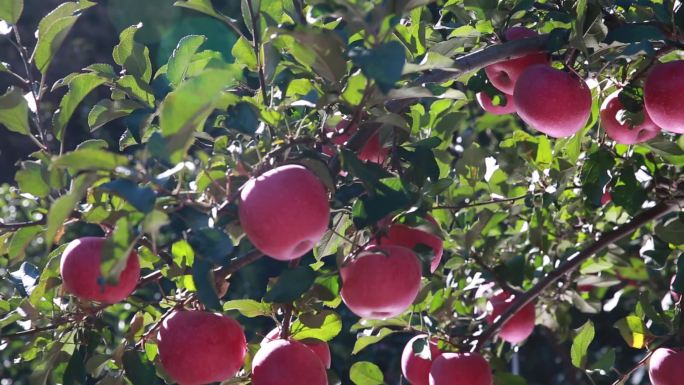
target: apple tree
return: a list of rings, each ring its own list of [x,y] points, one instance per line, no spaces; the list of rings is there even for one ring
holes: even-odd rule
[[[1,186],[0,261],[0,376],[2,384],[199,385],[212,383],[265,385],[388,384],[439,385],[631,384],[682,385],[684,377],[684,323],[681,300],[684,289],[684,136],[684,5],[679,0],[242,0],[239,5],[200,0],[176,0],[177,11],[212,19],[235,37],[229,58],[209,46],[203,34],[187,34],[160,64],[140,36],[144,23],[124,26],[104,59],[73,73],[56,73],[55,66],[73,27],[104,3],[87,0],[61,2],[40,20],[30,45],[29,0],[0,0],[0,38],[11,48],[14,64],[0,52],[0,78],[12,84],[0,95],[0,127],[26,139],[33,151],[20,162],[11,184]],[[119,126],[126,127],[117,142],[102,134]],[[121,12],[136,16],[136,7],[121,5]]]

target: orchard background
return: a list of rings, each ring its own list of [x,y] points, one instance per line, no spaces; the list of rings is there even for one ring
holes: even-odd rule
[[[684,222],[680,207],[684,199],[684,139],[672,125],[639,144],[620,144],[608,135],[599,108],[612,93],[620,90],[618,122],[637,125],[644,122],[644,83],[659,63],[684,59],[684,7],[680,1],[336,0],[124,0],[94,1],[0,0],[0,181],[0,276],[0,384],[149,384],[174,383],[160,361],[156,332],[174,310],[215,311],[236,319],[243,328],[248,344],[245,365],[228,384],[250,383],[251,362],[267,332],[285,325],[284,338],[327,341],[332,357],[327,382],[364,385],[408,383],[402,376],[401,355],[408,340],[428,333],[442,352],[478,351],[489,361],[496,385],[607,384],[649,384],[648,359],[656,347],[682,347],[684,326],[677,294],[684,292]],[[264,256],[244,234],[240,219],[241,191],[248,180],[288,164],[305,165],[327,188],[330,210],[328,229],[311,250],[287,263]],[[396,317],[374,320],[358,318],[342,300],[340,270],[372,243],[380,243],[394,221],[443,239],[443,257],[433,270],[434,245],[417,242],[412,251],[423,262],[421,287],[411,306]],[[536,54],[590,89],[592,101],[580,130],[559,138],[544,135],[515,114],[486,114],[475,99],[479,92],[501,105],[512,101],[491,84],[483,69],[501,61]],[[103,286],[116,283],[132,249],[137,253],[142,272],[132,294],[119,303],[103,304],[77,298],[63,286],[59,262],[68,242],[88,236],[105,237],[98,276],[80,275]],[[514,346],[498,338],[502,323],[529,303],[535,304],[535,332]],[[671,79],[672,120],[684,124],[684,74]],[[543,94],[519,93],[542,111],[554,111],[556,91],[537,78]],[[516,295],[499,321],[489,316],[488,299],[502,289]],[[294,227],[307,220],[295,214],[285,219],[277,206],[255,223],[282,221]],[[537,33],[533,37],[508,40],[505,31],[522,25]],[[308,199],[309,190],[284,186],[270,192],[274,198],[295,189]],[[425,342],[408,345],[419,356],[428,358]],[[673,377],[663,385],[682,384],[682,377]]]

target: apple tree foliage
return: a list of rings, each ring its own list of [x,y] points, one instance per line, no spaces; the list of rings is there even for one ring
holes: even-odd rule
[[[626,146],[610,142],[598,121],[599,105],[619,84],[627,110],[640,110],[644,73],[656,62],[684,58],[684,7],[679,0],[553,0],[241,0],[242,19],[225,16],[207,0],[178,0],[174,5],[218,19],[237,34],[232,63],[204,46],[204,35],[183,36],[165,65],[153,69],[148,47],[135,40],[140,24],[123,29],[112,52],[113,64],[94,63],[79,72],[47,78],[48,69],[78,19],[100,4],[87,0],[62,3],[38,24],[36,46],[24,47],[18,39],[24,0],[1,0],[2,38],[13,41],[27,68],[11,68],[0,61],[0,73],[16,83],[0,95],[0,125],[32,139],[36,150],[21,163],[12,186],[4,186],[0,232],[0,337],[1,377],[22,384],[162,384],[153,335],[167,311],[181,304],[214,310],[236,317],[246,330],[252,357],[264,333],[288,319],[296,339],[314,338],[330,342],[334,356],[330,383],[382,384],[399,382],[400,342],[421,331],[438,337],[451,350],[481,349],[495,371],[495,384],[645,384],[642,359],[656,346],[678,346],[684,327],[681,309],[669,293],[671,276],[675,292],[684,292],[684,265],[677,269],[684,246],[684,217],[679,209],[684,193],[684,137],[664,132],[645,144]],[[382,321],[359,320],[341,303],[338,263],[369,241],[379,220],[389,216],[414,221],[431,214],[445,243],[445,256],[434,274],[424,267],[422,290],[411,308],[400,316]],[[287,162],[308,166],[332,191],[330,231],[297,266],[262,258],[242,233],[237,217],[239,189],[250,177]],[[593,115],[584,129],[570,138],[552,139],[529,128],[514,115],[494,116],[480,110],[474,94],[490,87],[482,68],[501,59],[542,50],[550,53],[556,67],[571,69],[590,83],[593,95]],[[85,235],[109,235],[101,277],[114,282],[130,249],[139,252],[144,277],[128,301],[106,307],[75,302],[60,287],[59,257],[67,242]],[[477,291],[490,282],[536,302],[537,328],[528,343],[516,348],[497,340],[483,313],[486,301]],[[117,145],[96,138],[72,148],[64,145],[71,121],[85,97],[98,87],[111,93],[89,109],[89,130],[103,130],[114,120],[132,117]],[[339,151],[323,152],[331,143],[325,131],[345,119],[361,128]],[[382,165],[357,159],[357,151],[377,132],[390,157]],[[521,24],[541,34],[524,42],[501,43],[502,30]],[[58,106],[44,105],[42,96],[65,89]],[[249,384],[249,364],[230,384]],[[432,256],[421,247],[416,248],[427,267]]]

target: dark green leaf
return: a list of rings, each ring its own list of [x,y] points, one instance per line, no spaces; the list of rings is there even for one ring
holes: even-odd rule
[[[133,229],[134,225],[128,217],[122,217],[117,220],[114,230],[105,242],[102,249],[101,270],[102,276],[107,283],[114,284],[118,282],[121,273],[126,268],[129,257],[135,245],[137,238]]]
[[[315,278],[315,273],[309,266],[300,266],[293,269],[286,270],[279,276],[277,281],[264,297],[264,301],[279,303],[289,303],[297,299],[308,290],[314,282]]]
[[[102,100],[95,105],[90,112],[88,118],[88,124],[92,132],[93,131],[116,119],[130,115],[134,111],[145,107],[136,101],[124,99],[125,100]]]
[[[375,80],[379,88],[386,93],[391,89],[395,87],[395,83],[400,79],[406,59],[405,48],[399,42],[393,41],[388,43],[385,43],[374,49],[355,48],[350,51],[349,55],[355,65],[359,66],[366,77]]]
[[[77,347],[68,362],[63,375],[63,385],[86,385],[87,377],[85,365],[87,357],[87,348],[84,344]]]
[[[209,261],[201,258],[195,258],[192,268],[192,275],[199,299],[206,307],[212,310],[219,311],[221,310],[221,306],[215,286],[214,273],[212,268],[213,266]]]
[[[30,131],[28,117],[28,103],[24,98],[22,92],[18,88],[10,87],[6,93],[0,97],[0,124],[4,125],[8,130],[26,135],[30,135]]]
[[[616,42],[629,43],[635,43],[647,40],[664,40],[665,37],[661,29],[655,26],[635,24],[628,24],[609,32],[605,40],[609,44]]]
[[[133,385],[153,385],[159,383],[155,370],[153,365],[145,359],[144,355],[133,350],[128,350],[124,352],[122,360],[124,371],[127,377]]]
[[[36,285],[40,272],[36,266],[27,262],[23,262],[18,270],[10,273],[10,280],[23,298],[31,294]]]
[[[212,228],[204,228],[197,231],[193,231],[189,241],[195,252],[213,263],[219,265],[226,264],[228,255],[233,251],[233,245],[231,239],[225,232]]]
[[[138,210],[144,213],[150,213],[154,208],[156,197],[155,191],[148,187],[140,187],[133,181],[126,179],[117,179],[99,186],[98,188],[107,192],[114,194],[123,198]]]

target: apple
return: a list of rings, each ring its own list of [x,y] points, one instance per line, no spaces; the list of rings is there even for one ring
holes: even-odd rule
[[[514,316],[505,323],[499,332],[499,337],[512,344],[517,344],[528,338],[532,333],[534,329],[536,316],[534,303],[530,303],[517,312]],[[512,304],[515,300],[515,296],[505,292],[501,292],[491,297],[488,306],[489,314],[487,319],[490,324],[494,323],[498,317],[506,311]]]
[[[513,98],[518,115],[528,124],[537,130],[550,136],[558,138],[571,136],[583,128],[591,114],[592,102],[591,92],[586,82],[575,75],[554,68],[548,65],[534,65],[523,72],[516,84]]]
[[[410,249],[414,249],[420,244],[430,247],[434,253],[434,257],[431,262],[431,272],[434,272],[439,266],[443,253],[443,240],[438,236],[428,231],[419,228],[415,228],[402,224],[391,224],[387,229],[387,233],[380,237],[379,242],[380,245],[391,245],[402,246]],[[427,215],[426,219],[439,229],[439,226],[432,216]]]
[[[323,364],[326,369],[329,369],[331,366],[331,355],[328,343],[321,341],[308,340],[304,341],[301,341],[304,345],[310,349],[319,357]],[[280,339],[280,328],[275,328],[268,333],[261,342],[261,346],[263,346],[267,343],[271,341]]]
[[[330,210],[327,191],[323,184],[311,171],[300,165],[284,165],[276,168],[248,181],[241,192],[241,201],[239,207],[239,218],[245,234],[258,250],[275,259],[285,261],[298,258],[310,251],[323,236],[328,228]]]
[[[627,122],[622,123],[618,121],[618,114],[625,109],[618,96],[619,91],[607,97],[600,110],[600,116],[602,124],[605,129],[608,136],[618,143],[630,145],[644,142],[652,139],[658,135],[661,130],[651,119],[646,110],[643,111],[644,119],[641,123],[635,126]]]
[[[649,376],[652,385],[681,385],[684,378],[684,353],[683,351],[664,348],[659,348],[651,355],[649,363]]]
[[[389,157],[390,149],[384,148],[380,140],[380,135],[376,132],[370,137],[366,143],[357,154],[358,158],[363,161],[381,164],[385,162]],[[358,123],[349,126],[350,120],[344,119],[338,123],[334,129],[325,134],[332,144],[339,145],[346,145],[351,138],[359,129]],[[334,154],[334,148],[330,146],[323,146],[323,152],[330,157]]]
[[[370,246],[355,258],[343,265],[340,271],[342,282],[341,297],[350,310],[360,317],[375,319],[391,318],[404,312],[414,301],[421,287],[421,264],[418,258],[412,250],[399,246],[384,245],[380,246]]]
[[[488,66],[484,69],[488,78],[493,85],[501,91],[512,96],[517,81],[522,73],[529,67],[538,64],[549,64],[549,58],[548,54],[540,52],[531,54],[518,58],[502,61]],[[509,29],[505,33],[505,39],[508,41],[534,37],[539,35],[534,31],[524,27],[514,27]]]
[[[163,321],[157,335],[158,349],[160,359],[163,367],[172,379],[181,385],[201,385],[216,382],[220,382],[233,378],[243,365],[247,349],[246,340],[244,333],[241,327],[234,319],[220,314],[201,311],[195,311],[177,310]]]
[[[601,205],[605,205],[611,202],[613,198],[612,197],[612,193],[608,190],[606,190],[601,197],[600,201]]]
[[[419,335],[412,338],[406,345],[402,353],[401,362],[402,372],[405,378],[413,385],[429,385],[429,376],[433,361],[443,353],[438,349],[436,341],[430,341],[429,344],[431,358],[427,359],[415,354],[413,348],[413,343],[420,339],[428,340],[428,335]]]
[[[252,385],[290,385],[295,384],[318,385],[328,385],[326,370],[322,362],[316,354],[302,343],[291,340],[274,340],[262,345],[254,357],[252,364]]]
[[[476,98],[479,104],[483,110],[492,114],[497,115],[502,115],[514,113],[516,112],[514,103],[512,95],[506,95],[506,104],[502,105],[494,105],[492,99],[484,92],[480,92],[476,94]]]
[[[684,100],[681,96],[684,89],[684,60],[679,60],[660,64],[653,68],[649,74],[645,83],[644,92],[645,108],[651,118],[656,125],[667,131],[680,134],[684,134]]]
[[[476,353],[445,353],[434,360],[430,373],[429,385],[493,385],[493,378],[489,363],[480,355]]]
[[[66,291],[83,300],[100,302],[106,304],[111,304],[119,302],[127,298],[136,288],[140,275],[140,266],[137,253],[133,250],[129,256],[125,267],[120,275],[118,283],[100,285],[102,276],[101,267],[102,249],[106,239],[98,237],[83,237],[70,242],[64,250],[61,256],[60,269],[62,280],[62,285]]]

